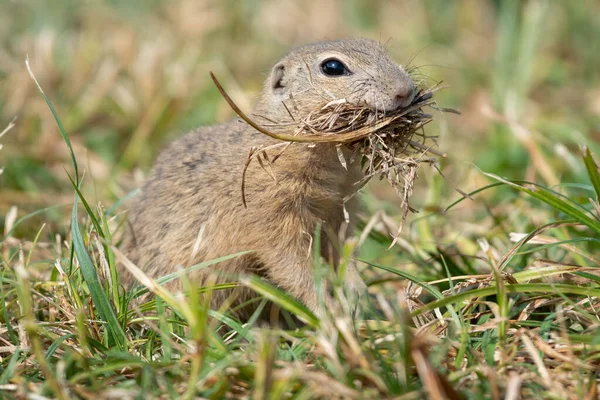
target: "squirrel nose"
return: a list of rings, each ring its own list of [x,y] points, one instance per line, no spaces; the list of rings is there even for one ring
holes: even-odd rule
[[[416,90],[413,84],[409,85],[411,86],[404,87],[396,94],[395,99],[398,108],[404,108],[409,106],[413,102]]]

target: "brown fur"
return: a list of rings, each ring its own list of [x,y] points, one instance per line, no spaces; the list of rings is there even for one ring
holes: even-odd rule
[[[342,205],[344,197],[355,191],[355,183],[362,177],[358,159],[346,169],[341,165],[335,146],[330,144],[292,144],[271,167],[276,181],[254,160],[246,173],[246,191],[247,209],[243,205],[240,191],[243,167],[251,147],[275,144],[274,140],[236,120],[228,123],[198,129],[178,140],[160,155],[148,180],[131,210],[123,248],[127,256],[150,276],[156,278],[203,261],[245,250],[256,250],[250,254],[221,263],[210,269],[196,272],[191,278],[203,283],[219,272],[226,272],[225,280],[238,273],[255,273],[267,279],[304,303],[313,311],[319,312],[313,275],[311,251],[312,236],[318,225],[322,227],[322,256],[334,266],[338,263],[339,238],[344,239],[346,228]],[[273,68],[253,113],[257,122],[266,124],[291,122],[300,118],[314,109],[332,100],[342,98],[383,110],[392,109],[410,100],[415,87],[407,74],[390,60],[382,46],[371,40],[357,39],[313,44],[294,50]],[[353,73],[348,76],[329,77],[321,72],[320,63],[331,57],[339,58]],[[357,293],[364,291],[365,286],[352,264],[346,274],[347,288]],[[217,291],[212,306],[219,306],[231,292]],[[236,303],[252,297],[252,292],[240,288]],[[350,215],[354,214],[355,204],[346,204]],[[277,154],[280,150],[269,150],[270,157]]]

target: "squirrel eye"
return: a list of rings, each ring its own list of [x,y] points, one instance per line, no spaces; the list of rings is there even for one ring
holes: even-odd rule
[[[325,61],[321,64],[321,68],[325,75],[334,76],[347,75],[351,73],[344,64],[340,61],[336,59],[330,59]]]

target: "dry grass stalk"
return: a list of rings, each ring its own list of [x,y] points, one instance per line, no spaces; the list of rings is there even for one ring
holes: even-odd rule
[[[410,206],[409,201],[417,176],[417,172],[421,164],[437,165],[437,157],[447,156],[431,148],[436,145],[435,138],[424,133],[424,126],[432,121],[432,115],[424,112],[423,107],[429,107],[444,112],[458,113],[454,110],[439,108],[433,99],[434,92],[442,88],[439,83],[428,89],[420,89],[409,106],[392,111],[373,110],[365,105],[350,104],[344,99],[332,101],[313,111],[299,121],[280,124],[275,122],[260,126],[239,109],[211,72],[210,74],[215,84],[232,109],[251,127],[268,136],[288,143],[333,143],[338,146],[345,146],[352,151],[352,161],[360,156],[363,167],[364,177],[356,186],[356,191],[346,201],[356,193],[373,177],[386,178],[399,195],[403,212],[396,238],[400,232],[409,211],[415,211]],[[280,153],[270,160],[265,150],[274,146],[268,147],[251,149],[245,165],[242,182],[242,200],[245,206],[245,174],[250,163],[255,157],[263,169],[269,172],[270,167],[287,147],[283,148]],[[289,128],[290,134],[281,134],[270,131],[267,127]],[[347,161],[342,152],[338,151],[340,162],[346,169]]]

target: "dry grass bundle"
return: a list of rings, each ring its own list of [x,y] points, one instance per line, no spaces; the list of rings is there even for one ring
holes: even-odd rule
[[[315,110],[299,121],[283,124],[259,126],[238,108],[211,72],[211,76],[215,84],[232,109],[248,124],[262,133],[279,140],[291,143],[337,143],[340,163],[346,168],[347,163],[340,146],[345,146],[352,150],[352,162],[358,155],[362,161],[364,177],[357,185],[356,194],[372,177],[386,178],[401,198],[401,208],[403,212],[398,234],[409,211],[415,211],[410,207],[409,202],[420,165],[424,163],[437,167],[437,158],[446,156],[431,147],[436,145],[435,137],[427,135],[422,128],[432,120],[432,115],[424,112],[422,108],[427,107],[444,112],[459,113],[455,110],[438,107],[433,99],[433,93],[443,87],[439,83],[429,89],[420,89],[409,106],[389,112],[374,110],[368,106],[351,104],[344,99],[334,100]],[[275,162],[287,146],[276,156],[270,159],[265,152],[266,148],[252,149],[246,164],[242,186],[242,197],[245,205],[244,185],[246,169],[253,158],[257,158],[260,164]],[[265,128],[270,126],[288,127],[292,134],[283,134],[275,133]]]

